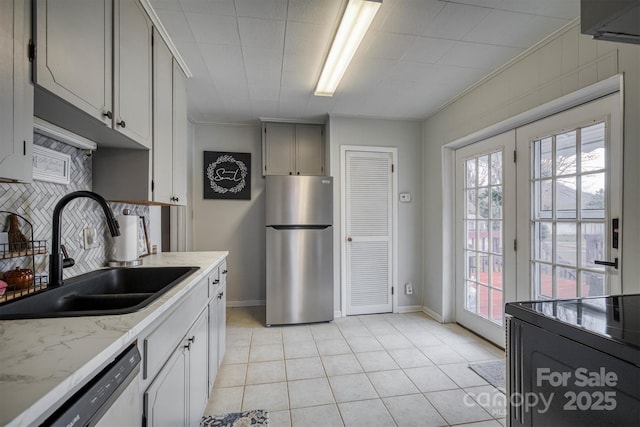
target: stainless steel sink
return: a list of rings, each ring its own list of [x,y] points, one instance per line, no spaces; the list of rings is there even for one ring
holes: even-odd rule
[[[0,320],[104,315],[125,314],[137,311],[145,307],[198,269],[198,267],[153,267],[139,268],[118,268],[98,270],[66,280],[62,286],[48,289],[7,302],[0,305]]]

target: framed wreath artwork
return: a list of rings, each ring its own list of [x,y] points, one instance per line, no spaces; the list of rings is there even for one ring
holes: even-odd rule
[[[217,152],[204,151],[204,199],[220,199],[251,200],[251,153]]]

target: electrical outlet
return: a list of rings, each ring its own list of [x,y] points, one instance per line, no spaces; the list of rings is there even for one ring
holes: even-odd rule
[[[413,289],[412,284],[411,282],[407,282],[405,285],[405,294],[408,295],[412,295],[413,293]]]

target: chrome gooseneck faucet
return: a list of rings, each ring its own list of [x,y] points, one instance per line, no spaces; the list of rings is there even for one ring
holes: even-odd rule
[[[110,207],[104,198],[96,193],[88,191],[75,191],[64,196],[60,199],[54,208],[53,214],[52,243],[49,268],[49,282],[47,287],[56,287],[63,284],[63,254],[61,248],[61,218],[63,208],[73,199],[84,197],[95,200],[103,210],[106,218],[108,227],[112,236],[120,236],[120,231],[119,226]]]

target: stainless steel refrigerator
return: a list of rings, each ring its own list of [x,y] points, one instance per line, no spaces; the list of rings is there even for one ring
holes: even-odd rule
[[[330,321],[334,318],[333,303],[333,177],[309,176],[266,176],[266,325],[292,324]]]

